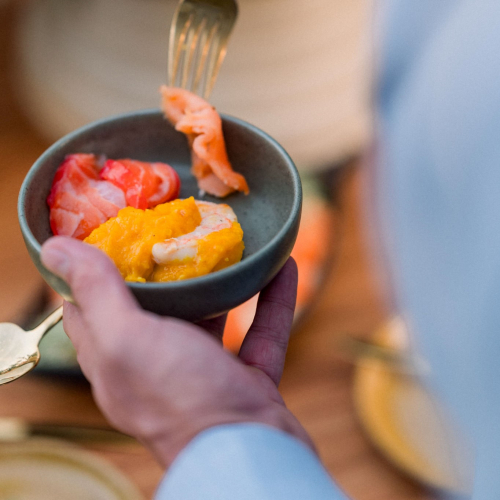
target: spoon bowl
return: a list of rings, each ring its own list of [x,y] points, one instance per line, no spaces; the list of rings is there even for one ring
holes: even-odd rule
[[[38,347],[39,343],[47,331],[62,319],[62,306],[49,315],[39,326],[32,330],[26,331],[17,325],[10,323],[0,323],[0,385],[13,381],[29,372],[38,364],[40,357],[40,353]]]
[[[40,356],[36,339],[17,325],[10,323],[0,324],[0,384],[7,383],[20,377],[35,367],[38,362]]]

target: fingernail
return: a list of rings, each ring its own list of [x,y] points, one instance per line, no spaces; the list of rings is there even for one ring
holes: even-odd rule
[[[50,247],[48,248],[42,248],[41,259],[43,264],[50,270],[61,277],[65,278],[68,272],[70,263],[67,254],[63,251],[59,249],[50,248]]]

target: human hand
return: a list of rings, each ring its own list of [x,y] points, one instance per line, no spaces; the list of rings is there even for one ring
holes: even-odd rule
[[[45,266],[68,282],[78,306],[64,302],[64,327],[76,349],[79,363],[92,388],[95,400],[112,425],[137,439],[150,448],[164,466],[169,466],[176,456],[199,432],[216,425],[249,422],[263,423],[288,432],[314,449],[312,442],[301,425],[287,409],[277,387],[282,374],[295,305],[297,270],[295,262],[291,258],[274,280],[261,292],[256,316],[237,357],[222,349],[221,340],[226,317],[221,317],[195,325],[175,318],[157,316],[140,308],[111,260],[96,248],[70,238],[55,237],[43,244],[41,258]]]

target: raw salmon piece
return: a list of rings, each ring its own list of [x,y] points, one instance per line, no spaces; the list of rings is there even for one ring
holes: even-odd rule
[[[218,197],[222,198],[235,191],[233,189],[225,184],[213,173],[209,173],[209,174],[198,179],[198,186],[200,190],[206,192],[210,194],[214,194]]]
[[[55,235],[62,235],[69,236],[83,240],[91,231],[110,218],[116,216],[119,210],[127,205],[126,204],[124,192],[111,183],[99,179],[99,166],[95,156],[86,154],[68,155],[56,172],[50,193],[47,199],[50,210],[50,223],[52,231]]]
[[[177,130],[187,135],[192,154],[192,173],[197,178],[200,189],[214,196],[223,197],[234,191],[241,191],[248,195],[249,191],[247,182],[241,174],[234,172],[228,158],[222,130],[222,122],[217,112],[210,104],[200,97],[184,89],[162,86],[160,90],[162,95],[162,108],[167,119],[174,125]],[[219,182],[214,180],[215,176]]]
[[[158,162],[154,163],[150,163],[127,159],[122,159],[118,160],[108,160],[100,173],[101,178],[109,181],[122,190],[125,194],[127,204],[132,207],[141,209],[152,208],[158,204],[167,202],[178,197],[180,189],[180,180],[175,170],[167,164]]]

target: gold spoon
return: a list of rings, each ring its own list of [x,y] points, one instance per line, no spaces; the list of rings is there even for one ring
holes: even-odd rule
[[[13,381],[29,372],[38,364],[40,357],[38,346],[45,333],[48,331],[61,320],[63,315],[63,307],[61,306],[53,312],[33,330],[27,331],[12,323],[0,323],[0,385]]]

